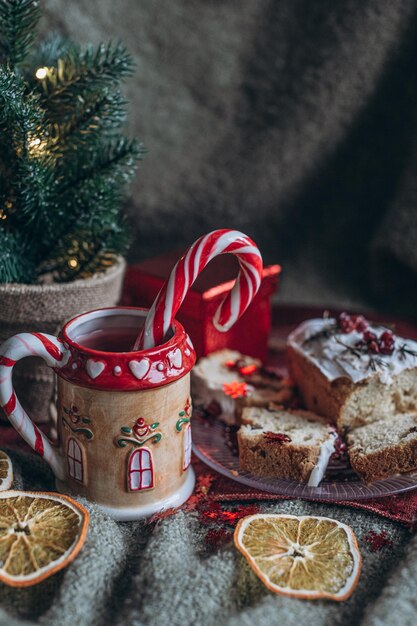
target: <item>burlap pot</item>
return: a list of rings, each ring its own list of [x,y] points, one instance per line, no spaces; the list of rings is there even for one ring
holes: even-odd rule
[[[78,314],[90,310],[117,304],[120,298],[125,268],[125,262],[122,258],[104,273],[97,274],[90,278],[67,283],[42,285],[8,284],[0,285],[0,343],[16,333],[32,331],[40,331],[56,335],[65,321]],[[24,359],[15,366],[14,377],[14,385],[20,401],[32,419],[38,423],[47,422],[53,412],[54,374],[40,358]],[[7,419],[2,412],[0,419]]]

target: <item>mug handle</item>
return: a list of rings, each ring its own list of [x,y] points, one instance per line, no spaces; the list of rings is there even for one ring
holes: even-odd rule
[[[39,454],[47,461],[57,478],[63,480],[65,476],[65,466],[62,458],[47,436],[42,433],[25,412],[18,399],[14,390],[12,380],[13,368],[16,362],[24,357],[33,356],[41,357],[49,367],[59,368],[65,365],[69,359],[70,353],[59,339],[52,335],[34,332],[36,333],[19,333],[6,340],[0,347],[0,403],[9,420],[25,441]]]

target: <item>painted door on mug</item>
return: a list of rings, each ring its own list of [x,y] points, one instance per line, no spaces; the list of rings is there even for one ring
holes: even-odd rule
[[[67,444],[67,459],[69,476],[78,482],[83,483],[84,481],[84,472],[83,455],[82,450],[78,442],[72,437],[69,437]]]
[[[154,480],[153,463],[151,451],[146,448],[140,448],[132,452],[129,459],[128,470],[128,485],[129,491],[137,491],[154,488]]]

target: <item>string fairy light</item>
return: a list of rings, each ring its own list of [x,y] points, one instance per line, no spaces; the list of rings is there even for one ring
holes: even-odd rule
[[[33,156],[39,156],[45,152],[47,148],[48,143],[46,139],[41,139],[37,137],[34,138],[29,140],[28,145],[29,153]]]
[[[7,211],[13,208],[13,204],[10,200],[6,200],[4,203],[4,209],[2,208],[0,208],[0,220],[6,220],[8,216]],[[4,210],[5,208],[6,210],[6,211]]]
[[[48,68],[46,67],[41,67],[37,69],[35,75],[37,79],[41,80],[45,79],[48,74]]]
[[[79,264],[77,259],[75,257],[71,257],[73,258],[68,259],[68,265],[71,269],[75,269],[77,268]]]

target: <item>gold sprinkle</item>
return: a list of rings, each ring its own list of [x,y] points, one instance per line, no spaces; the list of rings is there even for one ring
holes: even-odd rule
[[[77,259],[73,257],[68,260],[68,265],[71,269],[75,269],[77,268],[79,264]]]

